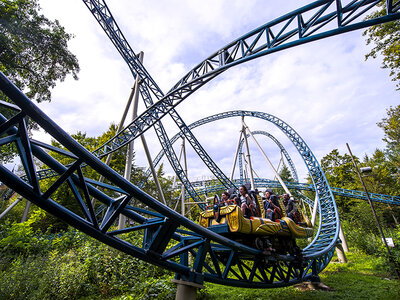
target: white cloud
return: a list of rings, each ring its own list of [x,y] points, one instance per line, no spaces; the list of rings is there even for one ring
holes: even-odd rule
[[[377,147],[383,147],[381,130],[375,124],[385,116],[385,109],[398,103],[398,94],[386,71],[379,68],[380,61],[364,61],[364,56],[368,51],[360,30],[279,52],[230,69],[199,90],[177,107],[177,111],[188,125],[201,118],[228,110],[253,110],[273,114],[290,124],[305,140],[319,160],[333,148],[339,148],[342,153],[346,151],[345,143],[349,141],[355,155],[361,156],[365,153],[371,153]],[[160,1],[109,1],[108,5],[126,38],[135,52],[144,51],[144,64],[164,92],[168,91],[179,79],[198,63],[226,44],[253,29],[283,14],[308,3],[309,1],[285,1],[284,5],[279,1],[206,1],[198,2],[178,0]],[[81,66],[80,81],[70,79],[58,84],[53,93],[53,102],[39,105],[47,114],[68,132],[85,131],[90,135],[98,135],[105,131],[111,122],[118,123],[133,82],[132,75],[117,51],[81,1],[52,0],[39,0],[44,14],[50,18],[58,18],[67,31],[76,35],[70,44],[70,49],[77,55]],[[230,174],[240,127],[240,119],[219,121],[194,130],[196,136],[203,146],[217,162],[226,174]],[[306,171],[303,163],[286,137],[271,125],[265,122],[248,119],[251,130],[266,130],[278,138],[290,152],[298,170],[300,178],[304,178]],[[210,173],[198,159],[194,159],[194,152],[188,149],[190,177],[200,177]],[[258,137],[276,166],[280,157],[276,145]],[[161,148],[154,133],[149,132],[146,136],[153,158]],[[162,120],[170,138],[177,132],[177,128],[167,116]],[[255,164],[260,173],[267,169],[263,158],[258,154],[254,154]],[[137,142],[137,164],[145,165],[146,161]]]

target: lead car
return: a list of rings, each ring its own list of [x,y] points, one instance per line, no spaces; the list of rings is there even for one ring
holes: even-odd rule
[[[215,196],[213,205],[208,206],[205,211],[200,212],[199,224],[203,227],[207,228],[212,231],[249,246],[255,247],[265,252],[265,254],[278,254],[282,255],[286,254],[301,257],[301,250],[296,244],[296,238],[309,238],[313,236],[314,230],[309,219],[299,212],[299,217],[297,223],[286,216],[286,212],[283,203],[279,199],[282,217],[274,221],[263,217],[254,216],[247,218],[243,215],[241,210],[234,200],[230,200],[225,202],[220,202],[217,195]],[[261,216],[265,216],[265,211],[262,199],[257,193],[253,193]]]

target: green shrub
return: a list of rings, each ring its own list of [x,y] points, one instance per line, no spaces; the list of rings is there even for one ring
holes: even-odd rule
[[[173,275],[160,268],[153,266],[105,245],[89,237],[82,233],[70,230],[56,234],[44,234],[33,229],[34,223],[41,219],[42,211],[35,211],[27,222],[4,225],[0,234],[0,299],[36,299],[40,298],[61,299],[73,299],[94,296],[109,297],[132,293],[139,295],[144,295],[148,293],[155,297],[165,298],[174,286],[166,289],[168,278]],[[137,245],[141,242],[141,238],[135,233],[128,236],[131,242]],[[148,286],[145,282],[153,284]]]

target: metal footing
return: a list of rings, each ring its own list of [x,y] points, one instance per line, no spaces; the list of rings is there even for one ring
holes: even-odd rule
[[[203,285],[187,281],[174,279],[173,278],[172,282],[177,284],[177,288],[175,300],[196,300],[197,290],[198,289],[206,288]]]
[[[345,251],[342,244],[341,243],[337,243],[336,246],[336,251],[338,258],[339,262],[343,263],[347,263],[347,259],[345,253]]]

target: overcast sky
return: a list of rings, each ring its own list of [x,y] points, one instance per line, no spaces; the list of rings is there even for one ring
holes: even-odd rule
[[[389,76],[389,71],[380,68],[381,58],[365,61],[364,56],[369,51],[361,31],[355,31],[275,53],[232,68],[204,86],[178,106],[176,110],[188,125],[195,121],[210,115],[230,110],[248,110],[265,112],[281,118],[299,133],[319,160],[333,149],[338,148],[343,155],[347,150],[345,144],[349,143],[354,154],[361,157],[385,146],[382,141],[383,131],[375,125],[386,115],[386,109],[399,104],[399,94]],[[144,66],[165,93],[183,76],[196,65],[214,52],[233,40],[259,26],[306,4],[311,1],[227,1],[204,0],[200,1],[108,0],[107,4],[134,52],[144,51]],[[126,64],[81,0],[39,0],[43,14],[52,19],[58,19],[68,32],[75,35],[68,48],[78,57],[81,69],[78,82],[69,77],[52,91],[52,102],[39,105],[46,113],[69,133],[84,131],[90,136],[96,136],[106,131],[110,124],[119,122],[133,83],[133,78]],[[226,174],[230,175],[241,125],[239,117],[231,120],[218,121],[194,130],[194,134]],[[274,126],[264,121],[245,119],[251,130],[264,130],[276,137],[288,151],[296,165],[301,182],[306,176],[305,166],[289,140]],[[196,179],[211,174],[191,150],[187,149],[189,178]],[[272,172],[253,144],[251,150],[256,172],[263,177],[273,178]],[[258,136],[259,142],[276,167],[280,158],[279,148],[266,137]],[[161,148],[154,133],[151,129],[146,136],[153,158]],[[137,165],[147,166],[139,140],[135,144]],[[167,116],[163,121],[170,138],[179,130]],[[47,140],[43,134],[36,134],[36,138]],[[138,110],[143,111],[144,106],[141,102]],[[179,153],[180,141],[175,148]],[[172,169],[166,168],[169,175]]]

